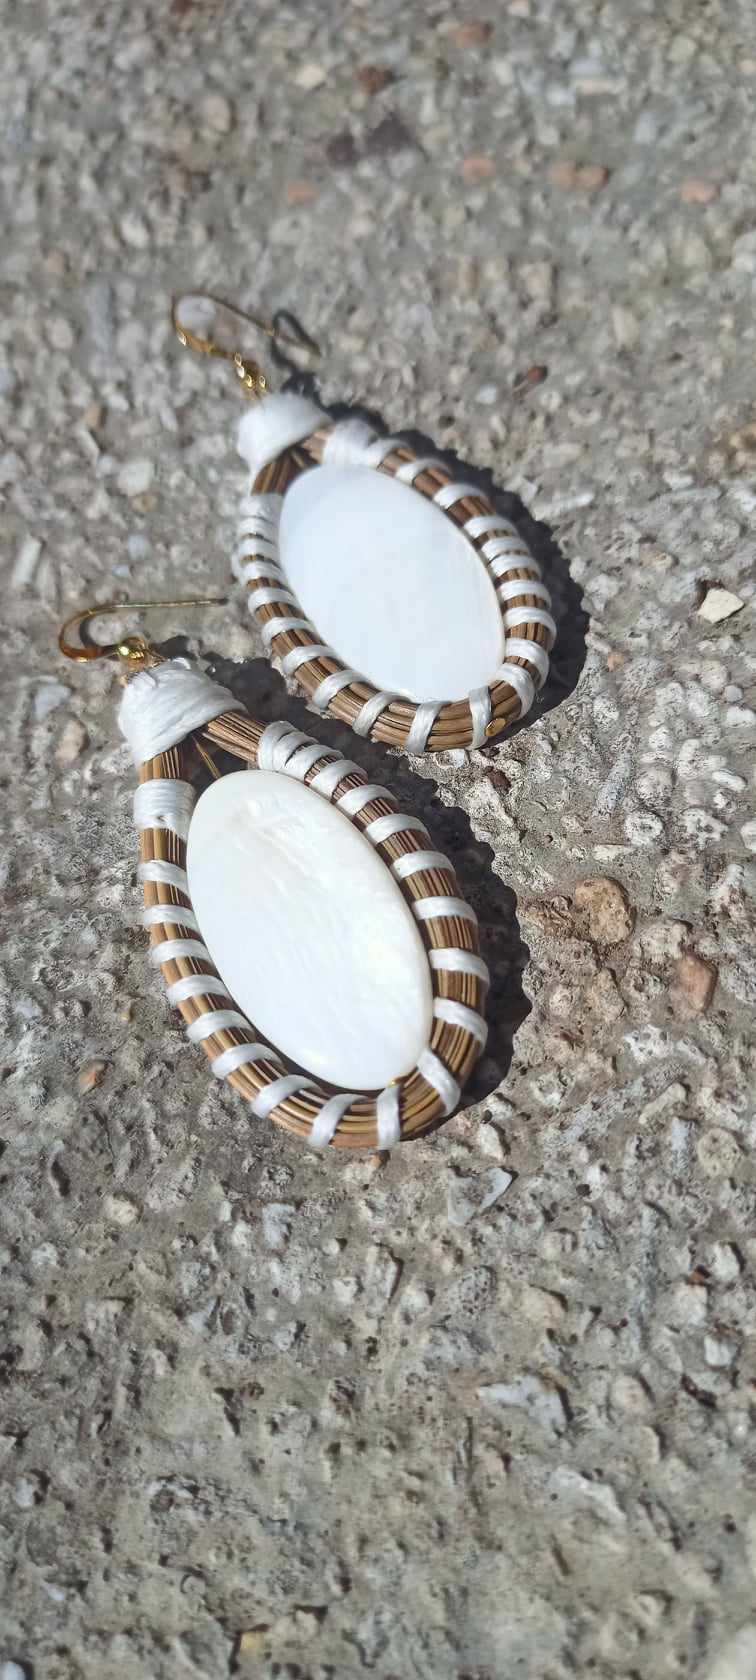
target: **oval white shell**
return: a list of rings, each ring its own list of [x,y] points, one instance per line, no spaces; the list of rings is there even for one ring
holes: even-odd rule
[[[228,774],[205,790],[192,815],[187,844],[187,869],[190,895],[203,939],[236,1004],[266,1040],[294,1063],[332,1084],[355,1090],[374,1090],[411,1071],[430,1037],[433,1001],[429,964],[413,915],[386,865],[347,817],[310,788],[276,772],[251,770]]]
[[[494,586],[477,552],[451,519],[420,493],[369,467],[317,466],[299,476],[285,494],[280,524],[280,556],[285,575],[303,610],[344,663],[362,673],[375,686],[418,702],[458,700],[490,682],[504,657],[504,630]]]

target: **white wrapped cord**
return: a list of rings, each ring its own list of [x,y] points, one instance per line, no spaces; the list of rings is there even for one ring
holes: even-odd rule
[[[186,841],[191,816],[196,799],[195,791],[187,782],[166,778],[155,778],[138,786],[133,795],[133,820],[137,830],[153,829],[168,830]]]
[[[453,873],[453,866],[448,858],[440,852],[427,850],[423,851],[414,851],[404,854],[392,862],[392,869],[399,880],[404,880],[417,873],[432,870],[441,870]]]
[[[145,908],[142,914],[142,925],[149,930],[152,926],[163,925],[181,926],[191,931],[200,932],[195,915],[190,909],[174,904],[158,904]]]
[[[330,431],[323,448],[322,457],[323,465],[338,467],[348,467],[366,464],[366,452],[376,440],[377,434],[367,423],[357,418],[338,421]]]
[[[185,893],[188,893],[188,881],[186,871],[182,868],[159,858],[138,864],[137,877],[141,883],[149,882],[170,885]]]
[[[164,752],[215,717],[226,711],[244,709],[226,688],[180,661],[169,661],[160,665],[138,672],[126,686],[118,713],[118,723],[138,767]]]
[[[400,482],[407,485],[413,485],[416,478],[426,472],[432,470],[441,472],[445,471],[443,463],[432,457],[419,457],[404,463],[397,471],[395,475]]]
[[[443,948],[432,948],[428,954],[431,968],[438,971],[469,974],[479,979],[486,985],[490,985],[490,976],[486,963],[476,954],[454,946]]]
[[[301,395],[285,392],[265,395],[262,399],[248,407],[239,424],[237,439],[238,452],[246,463],[252,479],[256,478],[264,466],[268,465],[286,450],[300,442],[322,426],[327,417],[319,406]]]
[[[280,1059],[271,1048],[260,1042],[249,1042],[231,1047],[214,1058],[211,1063],[211,1070],[216,1077],[224,1079],[243,1066],[266,1061],[278,1066],[282,1065]]]
[[[192,1042],[200,1042],[220,1031],[232,1028],[249,1032],[249,1024],[245,1017],[236,1009],[219,1009],[212,1011],[208,1011],[187,1025],[186,1032],[188,1039]]]
[[[166,987],[166,997],[169,1004],[174,1007],[190,998],[201,996],[224,996],[230,998],[231,994],[225,984],[218,976],[205,974],[194,974],[180,978]]]
[[[423,921],[444,918],[457,918],[471,921],[477,924],[477,914],[465,900],[455,896],[439,895],[432,895],[412,902],[413,912],[418,920]]]
[[[440,703],[432,702],[418,704],[403,748],[409,755],[420,754],[424,752],[436,717],[441,708]]]
[[[387,1087],[379,1095],[376,1102],[377,1146],[378,1150],[390,1150],[400,1141],[400,1087],[398,1083]]]
[[[332,1140],[341,1119],[354,1100],[358,1100],[356,1093],[341,1093],[328,1099],[314,1119],[308,1141],[313,1148],[325,1148]]]
[[[507,636],[505,649],[508,659],[521,658],[526,660],[535,667],[536,675],[534,681],[536,689],[540,689],[548,674],[550,665],[548,652],[539,644],[528,639]]]
[[[252,1110],[259,1119],[267,1119],[276,1107],[283,1101],[299,1092],[314,1089],[314,1082],[301,1075],[285,1075],[263,1088],[252,1100]]]
[[[492,706],[489,688],[479,688],[470,692],[468,699],[471,714],[472,734],[470,745],[471,750],[477,749],[483,746],[486,740],[486,728],[491,719]]]
[[[384,690],[377,693],[365,702],[356,717],[352,726],[354,731],[363,738],[368,736],[377,720],[397,696]]]
[[[445,1118],[457,1107],[461,1093],[459,1084],[435,1052],[428,1048],[420,1054],[417,1066],[421,1075],[436,1091],[443,1105]]]
[[[522,606],[515,608],[508,608],[503,615],[503,620],[506,632],[530,623],[534,623],[544,627],[548,631],[550,649],[556,637],[556,624],[551,614],[542,609]]]
[[[482,1047],[486,1044],[488,1029],[482,1016],[475,1010],[459,1002],[447,998],[435,997],[433,1009],[434,1018],[452,1026],[460,1028],[473,1036]]]
[[[524,717],[532,706],[535,695],[535,686],[532,678],[524,668],[505,661],[497,670],[495,681],[508,684],[515,692],[520,700],[520,717]]]

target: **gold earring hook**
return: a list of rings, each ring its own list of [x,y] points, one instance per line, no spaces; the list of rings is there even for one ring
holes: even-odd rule
[[[170,600],[110,602],[97,605],[77,612],[67,619],[58,634],[58,646],[62,655],[76,662],[86,662],[115,655],[128,664],[143,663],[150,652],[149,645],[143,636],[133,635],[108,644],[81,641],[77,643],[68,642],[67,635],[73,629],[80,630],[95,618],[133,610],[180,607],[201,607],[226,604],[228,597],[211,597]]]
[[[202,306],[211,305],[214,313],[220,310],[236,320],[246,322],[272,340],[275,360],[275,346],[283,344],[306,350],[319,357],[321,353],[320,347],[288,311],[279,310],[271,321],[264,320],[231,304],[211,293],[202,291],[179,294],[171,300],[171,322],[181,344],[203,355],[215,356],[231,362],[246,394],[251,397],[261,396],[268,389],[266,376],[257,362],[244,356],[240,350],[225,346],[189,327],[178,317],[182,303],[199,302]],[[287,331],[279,324],[284,318],[294,330]]]

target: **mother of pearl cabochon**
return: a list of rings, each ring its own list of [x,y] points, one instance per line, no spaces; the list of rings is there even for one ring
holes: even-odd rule
[[[226,775],[205,789],[192,815],[187,844],[187,869],[190,895],[202,937],[237,1006],[272,1046],[308,1072],[343,1089],[374,1090],[411,1071],[430,1036],[432,1021],[432,983],[426,954],[414,917],[388,867],[348,818],[318,793],[281,773],[248,769]]]
[[[376,687],[418,702],[460,700],[475,688],[488,686],[504,657],[504,632],[495,588],[481,558],[452,519],[419,492],[372,468],[317,466],[300,474],[284,495],[280,529],[280,559],[288,581],[318,633],[347,667],[355,669]]]

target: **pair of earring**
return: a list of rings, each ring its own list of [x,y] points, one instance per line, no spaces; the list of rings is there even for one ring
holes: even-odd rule
[[[269,1118],[311,1145],[384,1149],[428,1131],[453,1112],[486,1040],[487,969],[480,955],[475,914],[460,893],[454,869],[419,819],[400,810],[390,789],[369,782],[362,767],[282,721],[263,727],[227,690],[181,660],[165,660],[138,634],[108,645],[92,643],[87,625],[110,605],[75,614],[60,631],[60,651],[80,661],[108,654],[119,658],[127,679],[118,719],[139,773],[134,810],[152,962],[162,970],[169,1002],[181,1011],[190,1041],[201,1044],[214,1071],[248,1099],[257,1118]],[[348,724],[358,735],[415,753],[482,746],[527,711],[546,674],[555,627],[536,563],[516,529],[475,485],[456,481],[441,461],[416,455],[402,438],[382,438],[358,418],[335,421],[301,390],[269,394],[260,366],[209,335],[208,321],[240,314],[201,293],[174,303],[173,321],[182,344],[230,360],[251,403],[240,424],[238,447],[250,473],[233,560],[270,657],[301,687],[315,709]],[[228,776],[217,765],[220,751],[248,768]],[[277,324],[257,323],[278,343],[297,337]],[[204,766],[212,778],[198,800],[193,781]]]

